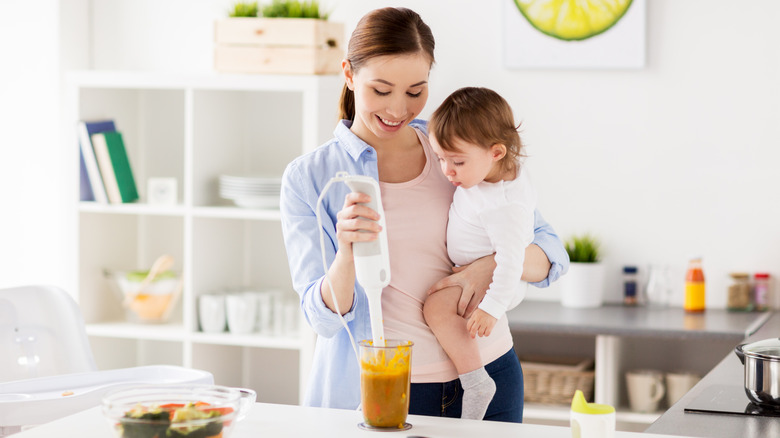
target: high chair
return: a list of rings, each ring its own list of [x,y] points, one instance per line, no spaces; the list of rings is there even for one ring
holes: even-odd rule
[[[50,376],[71,373],[95,371],[96,367],[85,330],[84,322],[77,304],[66,292],[59,288],[48,286],[25,286],[0,290],[0,382]]]
[[[213,384],[213,374],[204,371],[175,366],[157,365],[100,371],[96,367],[79,307],[64,290],[50,286],[25,286],[0,290],[0,438],[29,427],[51,421],[100,404],[102,396],[111,389],[138,384]]]

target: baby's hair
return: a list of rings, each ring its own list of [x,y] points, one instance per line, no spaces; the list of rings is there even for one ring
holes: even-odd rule
[[[506,155],[500,162],[503,170],[514,171],[519,158],[523,156],[524,148],[518,131],[521,125],[516,125],[511,107],[506,100],[493,90],[479,87],[465,87],[455,91],[435,110],[428,123],[429,133],[434,136],[443,150],[454,152],[460,152],[453,144],[458,139],[488,149],[495,144],[502,144],[506,146]]]
[[[346,57],[354,74],[368,61],[376,57],[388,55],[404,55],[422,53],[430,60],[431,66],[435,62],[434,55],[435,40],[429,27],[416,12],[406,8],[388,7],[374,10],[366,14],[358,23],[350,38]],[[340,104],[340,119],[354,120],[355,112],[354,93],[345,85],[343,89]]]

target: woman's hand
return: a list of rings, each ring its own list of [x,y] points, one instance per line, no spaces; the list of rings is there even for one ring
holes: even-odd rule
[[[370,201],[370,197],[366,194],[352,192],[346,195],[343,208],[337,213],[336,232],[339,248],[338,252],[342,252],[342,250],[348,250],[351,259],[352,243],[370,241],[376,240],[381,227],[377,221],[379,217],[378,213],[365,205],[363,204]]]
[[[453,274],[441,280],[429,289],[428,295],[450,286],[457,286],[461,288],[462,292],[458,305],[458,314],[466,318],[470,318],[472,314],[484,297],[489,286],[492,281],[492,276],[496,266],[494,253],[476,260],[468,265],[453,268]],[[535,244],[531,244],[526,249],[523,269],[522,280],[528,282],[536,282],[544,280],[549,272],[551,264],[543,250]]]
[[[489,285],[492,280],[492,275],[496,265],[493,254],[481,258],[466,266],[453,268],[454,273],[438,282],[429,289],[428,293],[431,294],[442,289],[453,286],[461,287],[462,292],[458,304],[457,313],[465,318],[469,318],[477,307],[484,297]]]
[[[329,309],[336,313],[346,314],[349,310],[354,298],[355,269],[352,248],[352,243],[357,242],[371,241],[377,239],[381,227],[376,221],[379,217],[375,211],[362,204],[370,201],[370,197],[362,193],[349,193],[345,198],[344,207],[337,213],[336,232],[338,247],[335,258],[328,271],[329,282],[322,282],[321,293],[323,301]],[[330,288],[332,284],[333,293]]]
[[[467,325],[467,329],[472,339],[476,337],[476,336],[485,337],[490,335],[497,321],[497,319],[481,309],[477,308],[468,320]]]

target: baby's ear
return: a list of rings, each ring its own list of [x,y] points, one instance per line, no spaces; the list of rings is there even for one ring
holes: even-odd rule
[[[503,144],[498,143],[491,146],[490,150],[494,160],[498,161],[502,159],[506,156],[507,152],[507,147]]]

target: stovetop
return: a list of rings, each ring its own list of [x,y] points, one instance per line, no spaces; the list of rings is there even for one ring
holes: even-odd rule
[[[689,405],[684,408],[685,413],[729,414],[734,415],[750,415],[780,417],[780,409],[774,409],[761,406],[750,402],[743,386],[731,385],[714,385],[703,390]]]

